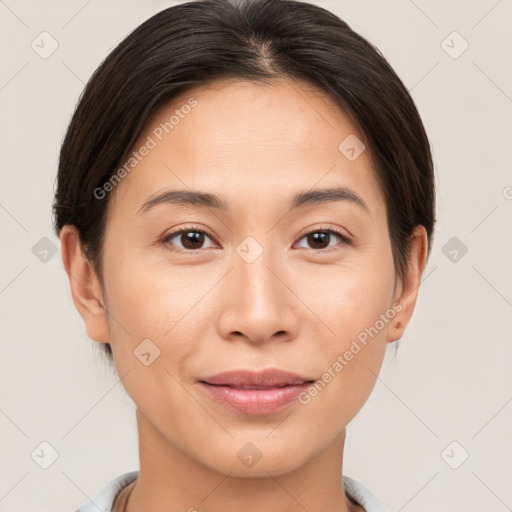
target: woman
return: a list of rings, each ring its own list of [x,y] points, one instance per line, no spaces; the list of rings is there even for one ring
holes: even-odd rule
[[[387,344],[399,340],[411,318],[431,244],[434,224],[434,175],[429,143],[415,105],[398,77],[380,53],[334,14],[308,3],[282,0],[257,0],[234,5],[227,1],[203,0],[169,7],[146,21],[117,46],[94,73],[81,96],[61,148],[54,212],[73,299],[90,337],[101,346],[135,404],[139,441],[140,469],[116,477],[79,511],[125,511],[200,510],[377,512],[385,509],[363,484],[342,473],[346,426],[363,406],[375,384]]]

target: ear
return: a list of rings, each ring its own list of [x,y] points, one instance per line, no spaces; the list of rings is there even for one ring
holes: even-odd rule
[[[405,273],[403,280],[400,280],[395,293],[393,304],[399,303],[402,306],[400,310],[388,325],[387,334],[387,342],[392,342],[397,340],[402,337],[414,311],[417,299],[419,287],[426,263],[428,250],[428,238],[425,228],[421,225],[417,225],[413,230],[411,242],[409,242],[408,259],[408,267]]]
[[[69,225],[64,225],[61,231],[60,236],[63,264],[69,279],[73,301],[85,323],[87,334],[92,340],[102,343],[109,343],[109,333],[106,308],[100,284],[92,265],[85,256],[76,227]]]

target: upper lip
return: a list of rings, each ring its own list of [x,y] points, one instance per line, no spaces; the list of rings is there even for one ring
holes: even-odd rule
[[[277,387],[281,387],[289,385],[300,385],[315,380],[283,370],[270,368],[257,372],[246,370],[234,370],[218,374],[200,379],[200,382],[217,385],[222,385],[234,387],[243,387],[247,386],[264,387],[272,388]]]

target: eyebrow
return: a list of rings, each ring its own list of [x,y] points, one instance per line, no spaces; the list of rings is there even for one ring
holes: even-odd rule
[[[191,190],[167,190],[151,197],[138,209],[138,214],[142,214],[162,204],[178,204],[192,206],[198,206],[225,211],[229,211],[229,206],[227,202],[219,196],[209,193]],[[297,193],[293,198],[290,204],[290,210],[294,209],[323,203],[347,201],[360,207],[369,213],[369,207],[364,200],[351,189],[348,187],[340,186],[331,188],[317,189],[310,190]]]

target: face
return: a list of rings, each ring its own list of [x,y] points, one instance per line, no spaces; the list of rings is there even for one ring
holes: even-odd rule
[[[396,283],[384,199],[376,181],[368,147],[357,157],[363,137],[333,101],[307,84],[282,82],[271,85],[219,80],[208,86],[189,90],[153,116],[133,149],[139,152],[104,200],[110,201],[103,260],[107,328],[117,370],[147,427],[202,465],[232,475],[280,474],[295,469],[334,443],[368,398],[380,369],[389,332],[401,306],[395,302],[401,285]],[[296,374],[296,382],[265,381],[268,389],[242,390],[243,383],[214,375],[233,370],[257,372],[274,368]],[[254,466],[240,462],[246,454],[262,457]],[[195,201],[191,191],[209,195]],[[169,193],[183,190],[189,197]],[[276,392],[276,385],[288,384]]]

